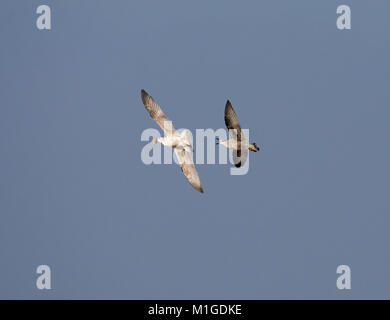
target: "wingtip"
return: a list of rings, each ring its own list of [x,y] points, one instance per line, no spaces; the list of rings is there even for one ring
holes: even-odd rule
[[[229,109],[230,108],[232,108],[232,105],[229,99],[228,99],[225,106],[225,111]]]
[[[149,95],[144,89],[141,89],[141,97],[144,104],[146,103],[146,99],[150,96]]]

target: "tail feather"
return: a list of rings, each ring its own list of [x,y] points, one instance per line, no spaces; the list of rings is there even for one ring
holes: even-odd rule
[[[258,152],[260,149],[257,145],[256,143],[253,143],[249,145],[249,150],[253,151],[254,152]]]

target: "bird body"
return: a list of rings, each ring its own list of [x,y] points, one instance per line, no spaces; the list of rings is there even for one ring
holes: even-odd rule
[[[244,148],[256,152],[258,151],[258,148],[256,144],[254,143],[248,143],[245,141],[238,142],[236,139],[230,139],[228,140],[219,140],[219,144],[223,145],[228,148],[235,150],[244,149]]]
[[[171,134],[167,134],[163,137],[156,138],[156,142],[159,142],[164,145],[167,146],[174,148],[184,149],[188,152],[193,152],[193,147],[191,142],[188,136],[188,134],[186,130],[185,130],[180,134],[175,131],[175,132]]]
[[[238,141],[234,139],[230,139],[228,140],[219,140],[219,144],[223,145],[228,148],[236,150],[240,147],[238,142],[236,142]]]
[[[175,133],[176,134],[168,135],[167,135],[163,137],[159,137],[157,140],[157,141],[166,146],[169,146],[174,148],[180,145],[181,143],[181,141],[180,136]]]

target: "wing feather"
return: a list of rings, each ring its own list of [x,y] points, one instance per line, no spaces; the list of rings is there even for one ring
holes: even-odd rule
[[[194,165],[191,155],[183,149],[174,148],[175,152],[175,153],[179,161],[180,166],[183,173],[192,186],[197,190],[203,194],[203,190],[201,184],[200,179]]]
[[[229,130],[229,134],[231,138],[236,140],[240,142],[244,139],[245,139],[242,133],[242,130],[237,116],[230,101],[228,100],[225,107],[225,114],[224,116],[226,125]]]
[[[229,131],[230,138],[237,141],[237,150],[233,150],[233,161],[236,167],[240,167],[244,164],[247,159],[248,155],[248,149],[244,147],[246,145],[245,138],[244,133],[243,135],[242,129],[237,116],[233,107],[230,101],[228,100],[225,107],[225,123]]]
[[[175,132],[174,128],[171,121],[170,121],[159,106],[154,100],[145,90],[141,90],[141,95],[143,103],[146,109],[149,113],[150,115],[161,128],[167,135],[172,134]]]
[[[233,150],[233,160],[235,167],[239,168],[240,167],[246,162],[248,155],[248,149],[239,147],[237,150]]]

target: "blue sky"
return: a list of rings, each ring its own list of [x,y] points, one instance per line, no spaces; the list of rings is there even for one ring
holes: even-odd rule
[[[109,298],[128,299],[151,298],[336,298],[389,298],[389,177],[389,92],[388,87],[390,46],[388,41],[390,4],[385,1],[211,1],[46,1],[52,12],[52,31],[40,31],[35,27],[37,1],[3,1],[0,16],[2,47],[0,54],[0,298]],[[243,127],[250,128],[251,140],[264,145],[260,152],[251,154],[249,174],[242,176],[230,176],[229,165],[197,165],[205,193],[197,193],[186,181],[177,165],[145,166],[139,155],[145,143],[139,138],[145,128],[158,128],[146,112],[140,98],[140,89],[146,89],[158,102],[177,128],[223,128],[223,112],[226,100],[231,99]],[[352,12],[352,30],[342,32],[336,28],[336,7],[341,4],[350,4]],[[52,290],[40,291],[35,286],[37,265],[48,264],[52,271]],[[352,289],[340,291],[336,286],[336,267],[342,264],[350,265],[352,273]]]

